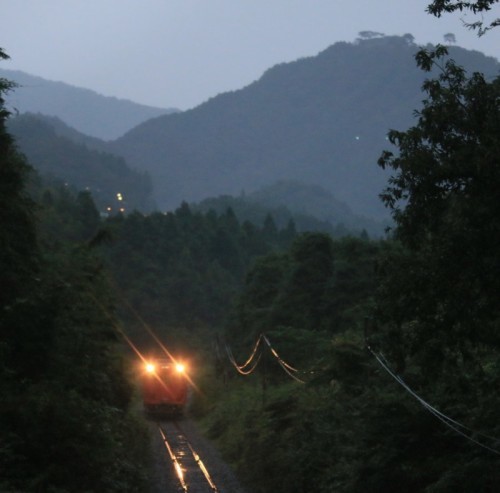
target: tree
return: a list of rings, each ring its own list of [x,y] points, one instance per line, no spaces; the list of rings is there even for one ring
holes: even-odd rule
[[[488,84],[482,74],[476,73],[467,79],[464,69],[449,61],[444,64],[439,80],[427,80],[423,86],[429,97],[424,103],[424,108],[418,112],[418,125],[405,132],[390,131],[389,140],[399,147],[399,156],[386,151],[378,163],[384,168],[391,168],[397,173],[389,179],[389,185],[382,195],[382,199],[391,210],[397,225],[395,232],[397,238],[421,259],[421,273],[430,276],[426,286],[429,306],[433,311],[446,310],[447,319],[433,320],[432,325],[443,324],[442,328],[459,323],[463,334],[472,338],[488,339],[499,314],[495,295],[500,287],[500,266],[497,261],[496,246],[500,240],[500,208],[497,197],[500,181],[500,167],[497,162],[500,151],[500,78]],[[418,64],[426,71],[438,63],[447,52],[442,46],[433,53],[421,52],[417,55]]]
[[[500,181],[500,77],[488,83],[481,73],[468,75],[451,60],[445,62],[446,48],[438,47],[435,52],[420,51],[417,55],[418,66],[427,71],[436,66],[442,70],[439,78],[424,82],[425,99],[416,125],[405,132],[391,131],[388,139],[400,149],[398,153],[384,152],[378,162],[382,167],[392,169],[394,173],[382,195],[383,202],[391,209],[395,222],[394,237],[397,242],[381,264],[381,282],[377,300],[377,329],[374,344],[387,354],[400,375],[411,380],[437,408],[483,433],[496,436],[500,431],[494,416],[500,401],[494,390],[500,381],[500,369],[495,362],[500,341],[498,293],[500,289],[500,263],[498,259],[498,245],[500,241],[500,204],[497,197]],[[493,461],[486,452],[463,440],[455,463],[468,463],[467,457],[477,457],[475,478],[491,474]],[[453,491],[464,473],[448,463],[443,465],[438,491]],[[498,475],[493,479],[477,483],[478,490],[492,491],[498,488]],[[436,444],[434,453],[438,456],[439,448]]]
[[[0,368],[0,491],[144,491],[146,482],[140,466],[147,455],[145,433],[128,413],[132,390],[124,376],[112,312],[112,300],[101,265],[86,245],[72,248],[61,242],[48,246],[37,237],[38,207],[27,193],[27,184],[31,168],[17,151],[12,138],[6,130],[6,121],[9,115],[4,106],[3,94],[13,86],[7,81],[0,79]],[[89,218],[95,217],[90,197],[84,195],[69,204],[71,209],[81,208],[82,224],[89,226]],[[53,199],[45,193],[45,205],[49,207]],[[0,59],[8,58],[0,48]],[[130,446],[132,440],[140,446]]]
[[[361,31],[357,34],[359,35],[361,39],[371,39],[379,37],[383,37],[384,35],[383,33],[371,31]]]
[[[478,0],[470,2],[469,1],[449,0],[435,0],[428,5],[427,11],[434,16],[439,17],[444,13],[452,13],[458,11],[471,11],[474,15],[489,12],[494,4],[498,3],[499,0]],[[480,36],[491,29],[500,25],[500,18],[496,18],[485,26],[484,21],[478,21],[471,23],[465,23],[466,26],[472,29],[477,29]]]
[[[76,200],[78,219],[80,220],[82,228],[82,234],[83,238],[89,240],[97,231],[100,221],[100,216],[89,191],[83,191],[78,193]]]
[[[16,86],[9,81],[0,77],[0,272],[2,272],[2,288],[0,292],[0,307],[3,307],[18,296],[32,277],[31,274],[36,262],[37,243],[36,239],[33,212],[33,204],[26,191],[26,181],[31,169],[22,156],[17,151],[13,140],[6,128],[6,124],[9,114],[4,105],[4,94]],[[0,47],[0,60],[9,58]]]
[[[452,33],[446,33],[444,36],[444,41],[447,43],[451,44],[455,44],[456,42],[456,38],[454,34]]]

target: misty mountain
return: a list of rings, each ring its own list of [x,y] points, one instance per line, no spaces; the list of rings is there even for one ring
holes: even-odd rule
[[[280,181],[249,194],[242,194],[237,197],[226,195],[205,199],[198,203],[190,205],[193,210],[199,210],[205,213],[212,209],[220,215],[230,207],[240,221],[248,221],[258,226],[262,226],[270,214],[278,228],[285,228],[291,219],[294,223],[297,231],[319,231],[326,232],[335,237],[339,237],[347,235],[359,236],[364,230],[372,237],[381,237],[385,235],[385,230],[389,223],[384,223],[355,215],[349,207],[335,199],[331,193],[316,185],[306,185],[292,181]]]
[[[385,136],[390,128],[405,130],[414,122],[414,110],[420,108],[423,97],[421,86],[426,75],[416,67],[414,55],[418,49],[410,35],[358,40],[354,43],[338,42],[315,56],[277,65],[265,72],[261,78],[243,89],[222,94],[189,111],[157,117],[141,124],[110,144],[112,151],[124,156],[133,166],[152,174],[156,202],[161,209],[172,208],[183,200],[190,202],[224,194],[239,195],[242,190],[248,193],[281,180],[293,180],[312,185],[319,185],[350,207],[354,213],[377,218],[388,216],[378,197],[385,185],[388,175],[375,164],[383,149],[392,149]],[[457,47],[450,47],[451,56],[466,67],[497,76],[500,64],[495,59]]]
[[[367,231],[371,236],[381,236],[389,225],[388,221],[377,221],[354,213],[349,206],[335,198],[332,193],[318,185],[308,185],[294,181],[280,181],[251,193],[247,194],[247,200],[269,208],[274,208],[283,206],[289,209],[295,218],[306,216],[314,217],[323,222],[333,225],[341,230],[346,229],[355,234],[359,233],[363,230]],[[298,227],[302,230],[306,229]]]
[[[7,95],[7,108],[23,113],[27,112],[44,114],[50,116],[55,116],[84,134],[106,140],[116,139],[135,126],[151,118],[178,111],[172,108],[166,109],[152,107],[139,104],[126,100],[103,96],[91,90],[80,88],[60,82],[51,81],[19,71],[0,69],[0,76],[17,83],[18,87]]]
[[[19,149],[42,177],[47,177],[51,183],[55,179],[79,190],[88,190],[92,193],[95,203],[102,212],[106,212],[110,206],[113,213],[122,208],[129,212],[134,209],[149,210],[154,207],[151,196],[151,181],[147,172],[138,172],[130,168],[122,157],[88,148],[86,141],[94,143],[99,141],[79,134],[59,120],[52,117],[46,117],[26,113],[10,119],[8,123],[9,132],[14,136]]]
[[[24,121],[22,117],[27,116],[26,120],[35,119],[48,125],[52,128],[57,136],[64,137],[78,144],[84,144],[89,148],[105,152],[108,147],[106,141],[83,133],[70,126],[56,116],[49,116],[45,114],[27,112],[15,116],[15,118],[21,117],[19,121]]]
[[[110,205],[115,213],[122,205],[127,212],[136,209],[145,212],[155,208],[151,196],[152,185],[149,176],[135,172],[128,167],[123,158],[105,152],[106,143],[96,138],[87,136],[70,127],[58,118],[39,114],[24,113],[9,120],[9,129],[15,138],[20,149],[46,181],[66,183],[77,190],[90,190],[97,206],[104,213]],[[323,231],[339,237],[348,234],[359,235],[364,229],[372,236],[382,236],[385,225],[353,214],[349,207],[335,199],[330,193],[318,186],[309,186],[294,182],[280,182],[247,195],[238,197],[226,196],[205,199],[198,204],[189,204],[196,210],[207,211],[211,209],[223,214],[230,206],[241,221],[247,220],[256,225],[262,225],[270,213],[277,226],[283,228],[293,219],[298,231]],[[118,192],[126,199],[120,203],[117,199]]]

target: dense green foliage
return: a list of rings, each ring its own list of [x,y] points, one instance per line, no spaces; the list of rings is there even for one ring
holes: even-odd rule
[[[103,282],[99,266],[84,249],[75,247],[72,251],[51,255],[38,270],[36,285],[3,309],[1,322],[3,337],[3,363],[1,385],[0,427],[2,436],[2,490],[43,491],[142,491],[146,483],[144,470],[148,449],[146,432],[129,412],[132,390],[125,378],[116,335],[113,329],[112,308],[108,295],[109,289]]]
[[[94,234],[92,220],[97,212],[88,194],[83,193],[76,198],[66,194],[66,230],[59,232],[58,239],[41,233],[35,217],[40,210],[27,193],[29,166],[17,151],[5,125],[8,114],[4,107],[3,93],[10,87],[4,80],[0,80],[0,266],[2,282],[0,298],[0,490],[5,491],[83,492],[94,491],[120,492],[125,491],[143,492],[146,485],[145,468],[148,452],[147,435],[143,427],[129,411],[133,391],[124,374],[121,352],[114,327],[113,305],[101,265],[87,245],[76,242]],[[75,241],[65,240],[66,233]]]
[[[352,238],[333,240],[323,233],[306,233],[297,237],[288,252],[262,257],[248,273],[243,292],[226,327],[225,337],[238,361],[244,361],[259,335],[264,332],[280,356],[299,371],[292,373],[306,384],[292,381],[265,346],[255,372],[248,376],[228,379],[236,370],[226,361],[219,362],[216,385],[209,412],[202,422],[209,436],[215,439],[228,459],[232,461],[254,492],[282,491],[291,492],[320,491],[385,491],[367,488],[350,489],[358,480],[359,470],[370,454],[358,440],[364,440],[359,426],[367,427],[367,412],[375,394],[372,384],[382,388],[368,354],[363,351],[362,333],[365,317],[370,313],[376,280],[375,271],[376,260],[385,247],[382,243]]]
[[[500,111],[500,79],[487,82],[479,72],[469,76],[452,61],[442,62],[443,47],[435,53],[419,52],[417,62],[425,71],[438,64],[442,75],[423,84],[427,97],[417,115],[417,124],[405,132],[392,131],[388,137],[398,148],[398,153],[384,152],[379,163],[395,172],[382,196],[395,219],[394,239],[384,245],[353,240],[332,241],[319,234],[300,235],[288,253],[262,258],[250,273],[226,333],[238,361],[244,362],[259,333],[266,332],[280,356],[299,369],[305,384],[291,382],[270,352],[265,350],[255,373],[216,387],[217,398],[203,424],[255,492],[447,492],[466,491],[496,492],[500,486],[500,428],[498,421],[500,371],[498,322],[500,212],[498,208]]]
[[[252,340],[262,332],[266,332],[271,328],[282,328],[311,331],[324,331],[330,334],[342,332],[352,327],[354,321],[363,319],[362,315],[349,319],[349,314],[359,310],[363,311],[361,307],[374,292],[374,263],[378,250],[376,244],[359,239],[350,238],[334,241],[326,234],[318,233],[305,233],[297,238],[289,252],[261,258],[247,275],[245,290],[240,299],[230,330],[231,338],[241,339],[249,336]]]
[[[222,323],[235,296],[242,286],[244,274],[255,258],[272,250],[279,250],[287,247],[296,235],[293,227],[277,228],[271,216],[259,227],[247,222],[240,223],[230,208],[220,214],[210,211],[204,213],[192,211],[188,204],[184,203],[179,208],[166,214],[156,213],[145,216],[139,213],[113,217],[106,221],[114,239],[105,249],[105,254],[114,283],[125,306],[123,314],[127,319],[135,341],[143,339],[144,330],[130,311],[130,307],[155,329],[158,335],[169,341],[176,338],[182,338],[196,330],[216,327]]]
[[[489,83],[478,72],[467,79],[462,68],[448,61],[439,79],[426,82],[425,88],[429,96],[419,114],[419,125],[406,132],[391,132],[390,139],[399,146],[399,155],[383,154],[380,164],[396,171],[382,198],[391,208],[397,224],[396,236],[407,249],[394,261],[405,265],[405,283],[414,286],[412,293],[395,286],[401,277],[393,275],[395,283],[386,285],[391,307],[385,305],[386,318],[403,325],[411,321],[418,323],[411,346],[404,346],[412,355],[431,333],[447,347],[447,355],[455,359],[457,350],[466,361],[481,345],[491,346],[499,343],[497,326],[500,315],[497,297],[500,288],[499,263],[497,246],[500,241],[500,205],[498,201],[500,141],[500,107],[499,102],[500,82],[498,78]],[[419,63],[425,68],[437,62],[436,55],[424,53]],[[445,354],[437,355],[439,368],[448,361]]]
[[[443,66],[439,79],[427,81],[424,88],[428,96],[418,114],[419,124],[406,132],[392,132],[390,138],[399,148],[399,154],[384,153],[379,164],[392,168],[395,173],[382,197],[392,210],[397,223],[396,236],[403,246],[384,263],[385,276],[379,292],[379,310],[374,342],[382,347],[403,373],[413,375],[414,382],[440,409],[449,411],[457,419],[476,432],[473,438],[498,451],[498,440],[484,438],[500,436],[500,428],[495,418],[500,402],[496,390],[500,381],[498,350],[500,344],[498,325],[500,318],[498,300],[500,269],[497,244],[500,240],[500,211],[498,201],[500,140],[500,78],[487,83],[483,74],[475,73],[469,77],[451,61],[442,64],[443,48],[435,52],[419,54],[418,63],[425,71],[435,64]],[[453,454],[455,463],[473,463],[475,481],[481,491],[494,491],[500,485],[498,474],[490,472],[495,463],[498,470],[498,455],[468,445],[469,449],[459,448]],[[444,491],[458,483],[463,472],[449,465],[448,479],[440,478]]]
[[[477,73],[469,75],[439,48],[417,53],[417,64],[432,77],[424,82],[425,99],[410,130],[389,132],[389,140],[398,150],[383,152],[378,164],[392,175],[381,196],[396,224],[389,239],[373,241],[366,236],[335,238],[324,231],[299,232],[290,217],[276,218],[226,196],[209,201],[198,208],[184,203],[171,213],[113,215],[103,222],[88,190],[78,193],[54,180],[43,189],[33,182],[31,198],[25,189],[30,168],[16,150],[5,128],[6,111],[0,99],[0,257],[3,289],[0,293],[0,489],[6,491],[145,491],[147,434],[130,412],[132,390],[124,374],[122,351],[115,332],[117,310],[131,339],[143,350],[155,350],[147,326],[170,348],[194,351],[201,377],[192,410],[254,493],[359,492],[453,493],[458,491],[494,493],[500,489],[499,359],[500,225],[500,139],[500,80]],[[376,35],[358,43],[372,57],[379,45],[413,47],[409,37],[393,39]],[[244,376],[235,372],[235,362],[244,362],[255,346],[256,370]],[[298,83],[286,64],[266,74],[264,78],[279,87],[281,71]],[[220,140],[212,121],[201,129],[216,141]],[[168,119],[187,125],[191,112]],[[136,132],[157,131],[155,122]],[[10,86],[0,79],[0,97]],[[346,43],[333,49],[353,52]],[[229,162],[222,160],[217,165],[227,172]],[[199,108],[206,113],[218,99]],[[224,115],[237,128],[229,108]]]

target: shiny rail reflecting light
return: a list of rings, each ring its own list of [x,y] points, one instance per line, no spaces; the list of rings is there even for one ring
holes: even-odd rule
[[[175,470],[179,480],[183,488],[187,490],[187,487],[184,478],[184,473],[180,465],[176,460],[174,463]]]
[[[164,443],[171,460],[180,485],[184,493],[193,493],[206,492],[209,490],[213,493],[219,493],[218,489],[211,477],[206,467],[198,454],[193,448],[183,431],[177,422],[157,423]]]
[[[187,493],[188,489],[187,485],[184,478],[184,473],[172,449],[171,448],[163,431],[160,426],[159,430],[166,448],[174,466],[175,471],[181,485],[183,491]]]
[[[189,448],[194,458],[210,486],[213,492],[218,492],[218,490],[204,464],[199,456],[192,447],[191,444],[188,443]]]

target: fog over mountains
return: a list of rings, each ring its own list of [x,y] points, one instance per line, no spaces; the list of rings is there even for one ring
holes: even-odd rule
[[[126,100],[103,96],[91,90],[76,87],[60,82],[51,81],[19,71],[0,69],[0,77],[8,79],[18,84],[16,90],[10,93],[7,98],[8,106],[11,110],[20,112],[41,113],[48,116],[56,116],[72,127],[87,135],[105,140],[115,139],[133,127],[148,119],[177,111],[172,108],[167,109],[150,107]]]
[[[163,116],[146,121],[112,143],[110,148],[127,159],[131,165],[149,172],[153,178],[155,199],[160,208],[169,208],[183,200],[196,200],[220,194],[238,194],[243,190],[250,192],[280,180],[294,180],[312,185],[320,185],[349,206],[355,213],[380,218],[388,215],[378,197],[389,177],[376,164],[382,150],[390,147],[385,137],[390,128],[405,130],[412,124],[414,109],[419,108],[422,99],[421,86],[426,75],[416,67],[414,55],[418,49],[411,35],[358,40],[354,43],[337,43],[315,56],[276,66],[268,70],[259,80],[240,90],[220,95],[189,111]],[[493,75],[499,72],[498,62],[479,53],[452,47],[449,52],[457,61],[469,68]]]
[[[121,156],[132,169],[151,177],[154,201],[160,210],[171,210],[184,201],[192,202],[222,195],[242,196],[277,183],[292,182],[295,192],[298,183],[303,183],[309,191],[323,189],[348,208],[349,213],[384,220],[388,215],[378,197],[386,184],[388,175],[376,165],[382,150],[391,148],[386,136],[389,129],[406,130],[414,121],[414,110],[419,109],[424,96],[420,87],[428,75],[416,68],[414,56],[418,49],[411,35],[400,36],[369,36],[352,43],[336,43],[315,56],[273,66],[258,80],[239,90],[222,94],[189,111],[165,114],[165,110],[155,109],[96,95],[93,91],[79,90],[57,83],[45,92],[27,87],[14,91],[15,100],[18,109],[54,115],[78,130],[105,140],[111,136],[106,121],[122,124],[125,134],[109,143],[87,138],[59,126],[58,134],[92,148]],[[478,70],[492,77],[499,73],[500,65],[497,60],[480,53],[451,46],[449,55],[469,70]],[[307,214],[307,200],[302,193],[294,193],[302,201],[294,207]],[[0,76],[12,78],[8,71],[1,71]],[[90,112],[94,118],[91,123],[85,120]],[[132,125],[132,113],[137,120],[136,126]],[[18,136],[22,136],[23,130],[17,127]],[[125,104],[118,111],[117,103]]]
[[[147,173],[137,171],[130,168],[122,157],[98,150],[104,143],[98,139],[85,136],[73,129],[57,118],[25,113],[9,120],[8,125],[9,131],[16,139],[17,144],[32,165],[46,182],[62,183],[78,191],[86,190],[90,192],[96,205],[101,212],[109,211],[115,213],[122,207],[128,212],[136,209],[144,211],[150,210],[153,206],[151,195],[151,181]],[[116,198],[118,193],[127,200],[121,201]]]

